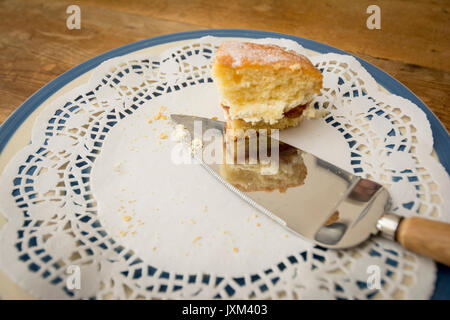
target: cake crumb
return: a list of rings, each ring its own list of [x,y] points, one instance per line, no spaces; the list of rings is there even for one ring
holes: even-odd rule
[[[120,173],[118,174],[123,173],[124,173],[123,170],[124,172],[123,163],[121,162],[117,163],[116,163],[113,168],[115,172]]]
[[[207,212],[208,210],[208,209],[207,205],[205,205],[202,210],[203,212]]]
[[[214,116],[211,118],[214,120],[218,120],[218,117]]]
[[[317,119],[322,118],[328,115],[330,113],[326,110],[320,109],[315,109],[313,105],[311,104],[304,110],[303,114],[305,118],[310,119]]]
[[[257,218],[258,216],[255,212],[253,215],[254,218]]]
[[[256,223],[256,227],[260,227],[262,225],[260,223]]]
[[[195,224],[196,223],[194,219],[189,219],[189,220],[191,224]]]
[[[153,123],[152,122],[152,119],[148,119],[147,122],[149,124]]]
[[[158,120],[162,117],[162,113],[159,111],[153,118],[154,120]]]
[[[157,247],[155,246],[153,246],[152,249],[154,251],[156,251]]]
[[[338,221],[339,219],[339,212],[337,209],[328,219],[325,223],[325,226],[328,226]]]
[[[142,220],[138,220],[137,224],[138,222],[138,225],[143,225],[144,224]]]
[[[127,231],[120,230],[119,233],[122,237],[125,237],[127,235]]]
[[[203,143],[201,139],[197,138],[196,138],[191,141],[191,152],[192,154],[196,154],[197,152],[203,148]]]
[[[159,138],[162,139],[166,139],[167,137],[167,135],[163,132],[161,132]]]
[[[179,124],[177,125],[176,125],[173,131],[171,136],[171,140],[175,142],[179,142],[184,140],[188,133],[186,129],[183,124]]]
[[[288,234],[284,234],[284,238],[288,238]]]
[[[192,242],[194,243],[201,239],[203,237],[199,236],[196,236],[193,240]]]
[[[239,251],[237,247],[234,247],[233,250],[233,252],[237,253]]]
[[[122,219],[126,222],[130,221],[132,219],[131,216],[123,216]]]

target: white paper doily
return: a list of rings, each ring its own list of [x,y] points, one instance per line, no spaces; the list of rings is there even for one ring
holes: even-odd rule
[[[292,235],[228,191],[198,165],[175,165],[170,158],[176,144],[170,140],[171,124],[164,117],[173,112],[223,118],[216,91],[209,73],[211,58],[221,39],[207,36],[157,56],[144,55],[119,57],[105,62],[96,68],[88,84],[74,89],[41,112],[34,126],[31,143],[15,155],[0,178],[0,208],[9,220],[1,231],[0,266],[14,280],[37,298],[233,298],[342,299],[395,298],[424,299],[432,294],[436,269],[432,261],[408,252],[395,243],[375,237],[355,249],[336,251],[323,249]],[[449,202],[449,177],[438,161],[431,156],[433,144],[431,129],[424,113],[410,101],[384,92],[355,58],[346,55],[324,54],[309,57],[324,75],[324,88],[315,105],[331,112],[325,119],[304,121],[299,127],[281,132],[281,139],[357,174],[380,182],[390,188],[396,213],[450,221]],[[68,266],[80,267],[81,289],[67,289]],[[304,49],[293,41],[280,39],[259,39],[254,42],[274,43],[307,55]],[[367,288],[370,266],[377,266],[381,279],[381,289]]]

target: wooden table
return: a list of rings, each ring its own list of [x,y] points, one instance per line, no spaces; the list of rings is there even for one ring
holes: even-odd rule
[[[169,33],[208,28],[238,28],[257,29],[280,32],[316,40],[350,52],[374,64],[389,73],[408,87],[427,104],[449,130],[450,126],[450,114],[446,109],[450,101],[450,0],[425,1],[387,0],[368,1],[328,0],[279,1],[271,0],[224,1],[202,0],[147,1],[129,0],[125,1],[97,0],[58,1],[40,0],[16,1],[6,0],[0,2],[0,73],[2,80],[0,84],[0,124],[4,121],[25,99],[55,77],[86,60],[106,51],[138,40]],[[381,30],[370,30],[366,27],[367,7],[375,3],[381,7]],[[81,30],[68,30],[66,7],[75,3],[81,7]]]

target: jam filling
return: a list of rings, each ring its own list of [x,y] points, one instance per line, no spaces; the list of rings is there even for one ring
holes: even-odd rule
[[[302,104],[304,105],[300,105],[292,109],[287,112],[284,113],[284,116],[288,118],[295,118],[300,117],[305,109],[306,109],[307,105],[308,104]]]

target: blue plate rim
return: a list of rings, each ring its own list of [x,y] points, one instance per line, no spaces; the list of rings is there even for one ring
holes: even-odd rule
[[[434,141],[434,148],[441,163],[449,174],[450,172],[450,136],[441,122],[425,104],[422,100],[417,97],[413,92],[394,78],[382,70],[368,62],[352,54],[336,48],[313,40],[281,33],[260,30],[240,29],[206,29],[202,30],[189,31],[158,36],[131,43],[106,52],[84,62],[68,70],[51,81],[33,94],[10,115],[0,127],[0,155],[16,131],[28,117],[32,113],[46,100],[65,85],[109,59],[127,54],[139,50],[166,43],[197,38],[204,36],[262,38],[269,37],[290,39],[299,43],[304,47],[321,53],[334,52],[334,53],[351,55],[356,58],[367,71],[373,76],[376,81],[390,92],[403,97],[415,103],[426,115],[430,123]],[[438,271],[435,290],[431,299],[450,299],[450,268],[438,264]]]

